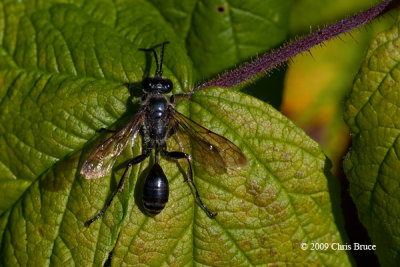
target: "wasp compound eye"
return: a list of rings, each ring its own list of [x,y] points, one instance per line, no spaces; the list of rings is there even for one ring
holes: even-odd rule
[[[171,92],[173,88],[173,84],[171,80],[167,79],[162,79],[164,80],[163,83],[163,89],[162,93],[165,94],[169,93]]]
[[[144,185],[143,192],[143,203],[145,211],[149,215],[155,215],[159,213],[164,209],[165,205],[168,201],[169,192],[169,188],[168,181],[162,169],[157,162],[152,168],[149,174],[146,178]]]

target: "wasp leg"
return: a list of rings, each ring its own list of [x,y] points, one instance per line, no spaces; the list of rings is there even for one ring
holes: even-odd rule
[[[129,161],[121,178],[119,182],[118,186],[109,200],[105,205],[101,211],[94,217],[86,222],[85,221],[85,226],[89,227],[92,223],[101,217],[106,211],[111,204],[118,192],[122,191],[127,173],[130,167],[133,165],[140,163],[146,159],[150,154],[152,150],[152,147],[149,147],[146,151],[146,152],[141,155],[138,156]]]
[[[195,93],[201,89],[201,85],[198,86],[192,90],[188,92],[176,94],[174,94],[170,97],[170,101],[172,104],[176,104],[178,102],[182,99],[187,98],[185,99],[190,99],[191,96]]]
[[[182,99],[186,98],[188,99],[190,98],[192,94],[191,91],[190,92],[184,93],[175,94],[170,97],[170,101],[172,104],[176,104],[178,102]]]
[[[188,166],[187,173],[187,178],[188,180],[192,185],[194,189],[195,195],[204,211],[205,211],[210,218],[214,218],[218,214],[216,213],[212,213],[202,201],[195,184],[194,183],[192,177],[193,179],[192,166],[191,168],[190,156],[186,153],[178,151],[168,152],[164,147],[162,151],[163,152],[165,156],[170,158],[173,159],[181,159],[185,158],[187,161]]]

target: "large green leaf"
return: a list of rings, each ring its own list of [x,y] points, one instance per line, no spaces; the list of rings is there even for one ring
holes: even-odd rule
[[[345,116],[346,122],[351,127],[353,145],[345,160],[345,171],[350,183],[350,192],[358,208],[360,220],[365,225],[374,244],[380,261],[383,266],[394,266],[400,262],[400,226],[399,222],[400,214],[400,188],[399,133],[400,100],[399,96],[400,82],[399,68],[400,54],[399,21],[394,27],[378,35],[371,45],[355,81],[353,89],[347,103],[347,110]]]
[[[230,0],[207,0],[205,1],[196,1],[196,5],[192,17],[192,24],[196,27],[191,27],[188,32],[186,40],[188,47],[188,52],[195,64],[195,68],[199,71],[200,78],[206,78],[233,66],[241,61],[280,44],[285,38],[287,33],[288,23],[287,15],[292,1],[260,0],[252,1]]]
[[[191,189],[184,181],[185,162],[176,163],[162,159],[161,164],[170,182],[170,199],[164,211],[154,218],[144,215],[140,202],[140,186],[148,173],[153,158],[132,168],[124,187],[104,216],[89,227],[83,224],[101,209],[119,180],[127,160],[141,153],[141,137],[119,157],[112,172],[99,179],[87,180],[79,174],[82,164],[92,149],[107,137],[96,132],[102,127],[118,128],[134,114],[137,108],[140,81],[149,73],[154,73],[154,66],[139,48],[150,47],[166,40],[170,41],[165,54],[164,75],[174,81],[176,93],[189,90],[195,82],[192,54],[194,50],[178,30],[195,31],[196,23],[187,28],[183,18],[173,19],[173,12],[166,13],[165,5],[147,1],[78,1],[74,4],[55,4],[48,1],[17,2],[4,0],[0,4],[0,105],[0,189],[3,194],[0,209],[1,263],[6,266],[89,265],[103,265],[112,250],[112,264],[182,265],[195,263],[213,265],[251,265],[273,263],[299,263],[317,265],[345,266],[349,264],[346,251],[301,250],[300,244],[313,242],[340,243],[337,186],[328,174],[329,163],[318,145],[300,129],[267,104],[232,90],[215,88],[201,91],[189,101],[182,101],[177,107],[180,111],[206,127],[228,138],[240,147],[249,159],[249,164],[243,168],[219,175],[210,175],[199,165],[194,168],[195,179],[201,196],[211,210],[219,213],[215,220],[208,218],[195,202]],[[252,12],[281,4],[277,1],[253,1]],[[133,97],[129,92],[124,83],[132,83]],[[243,25],[251,22],[252,16],[244,16]],[[192,17],[200,15],[193,4]],[[182,9],[178,3],[169,10]]]

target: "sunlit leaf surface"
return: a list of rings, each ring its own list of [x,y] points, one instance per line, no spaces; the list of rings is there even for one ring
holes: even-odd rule
[[[131,265],[140,263],[152,266],[169,265],[180,266],[197,264],[227,266],[279,264],[347,266],[350,262],[345,251],[328,250],[324,251],[302,250],[300,244],[313,242],[342,243],[338,210],[337,184],[329,175],[329,163],[318,145],[300,129],[267,104],[233,90],[214,88],[199,92],[191,101],[182,101],[176,108],[190,118],[235,143],[247,157],[249,163],[240,169],[228,169],[226,173],[212,175],[196,164],[194,168],[195,182],[204,201],[218,215],[215,220],[210,219],[195,202],[191,189],[185,181],[186,162],[159,161],[170,183],[170,199],[164,211],[154,218],[143,215],[140,186],[148,173],[154,158],[132,168],[124,187],[104,216],[88,228],[83,225],[99,211],[117,185],[127,160],[141,153],[141,137],[121,154],[111,172],[102,178],[87,180],[80,173],[81,166],[92,150],[108,136],[97,131],[101,128],[120,128],[138,110],[141,80],[155,69],[152,57],[140,50],[169,40],[165,56],[164,75],[174,82],[176,93],[188,90],[200,79],[231,66],[243,59],[281,42],[286,33],[289,1],[251,1],[247,2],[181,1],[168,5],[161,1],[61,1],[25,1],[3,0],[0,4],[0,188],[2,194],[0,205],[1,266],[102,266],[112,251],[111,264]],[[131,83],[132,97],[125,84]],[[218,33],[209,27],[217,24]],[[258,29],[245,29],[259,24]]]

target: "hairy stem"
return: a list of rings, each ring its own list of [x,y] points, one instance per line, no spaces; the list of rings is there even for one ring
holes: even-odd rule
[[[311,34],[295,42],[289,43],[277,50],[265,54],[261,57],[251,62],[245,63],[232,71],[227,72],[217,77],[202,84],[186,94],[190,95],[199,90],[211,87],[223,87],[228,88],[233,87],[249,80],[263,72],[268,72],[294,56],[305,51],[309,51],[314,46],[320,44],[334,37],[358,27],[378,17],[399,6],[400,0],[387,0],[367,10],[357,14],[350,18],[341,21],[335,24]]]

